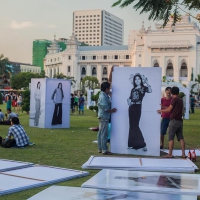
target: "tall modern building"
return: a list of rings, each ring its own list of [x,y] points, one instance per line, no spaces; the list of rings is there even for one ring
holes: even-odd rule
[[[78,41],[83,42],[91,46],[97,46],[118,45],[123,45],[124,31],[124,21],[121,19],[104,10],[84,10],[80,11],[74,11],[73,16],[73,29]]]

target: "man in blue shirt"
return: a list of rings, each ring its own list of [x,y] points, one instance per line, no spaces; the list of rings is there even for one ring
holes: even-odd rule
[[[103,82],[101,85],[101,91],[99,95],[98,104],[98,116],[100,124],[99,123],[98,141],[98,151],[99,153],[103,153],[105,155],[109,155],[113,154],[109,151],[108,150],[107,142],[108,134],[108,124],[110,119],[111,113],[114,113],[118,110],[115,108],[111,109],[111,104],[110,99],[108,95],[110,92],[110,83],[106,82]]]
[[[4,120],[4,114],[0,108],[0,122],[3,122]]]
[[[29,139],[29,138],[24,129],[20,124],[19,121],[20,120],[16,117],[12,117],[11,121],[11,125],[13,125],[9,128],[8,135],[7,135],[10,140],[12,135],[16,143],[16,147],[24,147],[28,145]]]

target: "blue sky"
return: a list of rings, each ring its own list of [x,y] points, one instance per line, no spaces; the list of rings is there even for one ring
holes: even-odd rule
[[[0,55],[2,53],[12,61],[30,63],[32,63],[32,42],[36,39],[47,39],[52,40],[55,33],[57,38],[68,38],[72,33],[72,27],[73,11],[80,10],[103,9],[115,15],[124,20],[124,44],[128,44],[128,38],[129,30],[135,30],[140,28],[144,19],[146,28],[151,24],[154,28],[154,22],[148,22],[148,14],[139,15],[139,12],[134,11],[131,6],[122,9],[118,7],[112,8],[111,6],[116,0],[46,0],[1,0],[0,5]]]

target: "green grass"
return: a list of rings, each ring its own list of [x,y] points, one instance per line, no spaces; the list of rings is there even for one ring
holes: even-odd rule
[[[20,114],[19,118],[21,123],[24,127],[32,142],[36,144],[35,146],[30,146],[25,149],[8,149],[0,148],[0,159],[6,159],[15,160],[28,162],[32,162],[36,164],[47,165],[82,170],[81,168],[82,164],[86,162],[91,155],[99,155],[97,152],[97,148],[96,144],[93,144],[92,141],[96,140],[97,132],[91,131],[87,128],[99,125],[98,124],[98,120],[95,113],[87,109],[84,116],[76,114],[71,115],[71,125],[70,129],[45,129],[35,128],[29,127],[29,116],[25,112]],[[191,120],[184,120],[184,133],[186,144],[186,148],[200,148],[200,125],[199,121],[200,117],[200,110],[196,109],[194,114],[191,115]],[[7,200],[24,200],[30,197],[50,186],[45,186],[47,187],[42,187],[24,191],[8,195],[2,196],[1,195],[0,199]],[[90,174],[89,176],[68,181],[56,184],[57,185],[81,187],[79,186],[86,181],[96,174],[99,170],[87,170]],[[0,136],[6,137],[9,126],[0,126]],[[6,104],[0,105],[1,111],[5,111]],[[180,148],[179,142],[175,142],[175,148]],[[200,160],[198,156],[196,165],[200,167]],[[165,141],[165,145],[167,148],[167,141]]]

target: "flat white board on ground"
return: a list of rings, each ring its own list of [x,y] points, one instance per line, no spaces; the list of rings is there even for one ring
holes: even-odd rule
[[[160,140],[159,142],[160,134],[160,115],[158,115],[156,111],[160,108],[161,86],[161,80],[160,82],[161,72],[161,68],[149,67],[115,67],[112,76],[112,108],[117,108],[117,112],[112,115],[111,140],[111,150],[113,153],[126,154],[146,155],[159,156],[160,154]]]
[[[181,156],[182,154],[182,150],[176,150],[178,149],[174,150],[173,150],[172,154],[174,155],[172,156]],[[199,158],[200,154],[200,150],[199,149],[195,149],[196,156],[198,156]],[[169,151],[168,149],[167,149],[161,149],[161,151],[167,153],[168,155]],[[186,156],[187,154],[188,156],[189,151],[187,148],[185,151]],[[195,150],[190,150],[192,152]]]
[[[197,196],[178,195],[164,194],[149,193],[131,192],[124,191],[108,190],[103,190],[84,188],[73,187],[57,186],[52,186],[39,193],[28,199],[29,200],[81,200],[128,200],[126,199],[135,200],[156,200],[154,199],[163,200],[197,200]]]
[[[24,162],[9,160],[4,159],[0,159],[0,172],[2,172],[16,169],[28,167],[35,164],[32,163]]]
[[[173,172],[193,172],[199,168],[192,162],[188,159],[179,159],[171,158],[173,159],[159,158],[140,158],[120,157],[107,157],[95,156],[91,156],[87,162],[82,165],[83,170],[84,169],[123,169],[127,170],[144,171],[152,171]]]
[[[133,171],[119,170],[103,169],[93,177],[84,183],[82,187],[86,188],[107,189],[121,190],[130,191],[157,193],[175,194],[184,195],[200,195],[200,175],[196,174],[166,173],[153,172]]]
[[[29,125],[33,127],[48,128],[69,128],[70,126],[70,105],[71,85],[71,81],[62,79],[50,79],[42,78],[40,79],[31,79],[31,91],[30,114],[30,118]]]
[[[4,172],[0,172],[0,195],[3,195],[12,193],[28,189],[42,186],[55,183],[64,181],[80,177],[87,176],[89,172],[85,172],[71,169],[60,168],[47,166],[41,166],[37,165],[39,166],[34,166],[22,169],[15,170]]]

